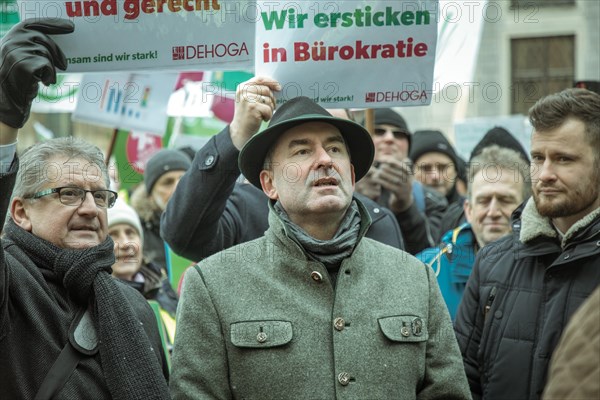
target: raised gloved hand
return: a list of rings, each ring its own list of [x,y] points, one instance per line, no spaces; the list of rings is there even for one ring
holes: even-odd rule
[[[23,21],[15,26],[5,35],[0,44],[0,121],[14,128],[21,128],[28,119],[32,101],[37,95],[39,81],[47,85],[56,83],[56,67],[64,71],[67,66],[66,57],[54,41],[47,34],[62,34],[74,32],[74,25],[70,20],[62,19],[39,18]]]

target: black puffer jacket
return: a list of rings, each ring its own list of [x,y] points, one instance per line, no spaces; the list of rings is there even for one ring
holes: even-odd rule
[[[474,399],[538,399],[544,389],[549,361],[564,328],[572,314],[600,283],[600,208],[574,224],[561,241],[547,218],[540,217],[532,199],[513,213],[513,234],[485,247],[480,251],[457,314],[455,329]]]
[[[239,153],[232,142],[227,128],[212,138],[197,153],[191,167],[181,179],[161,218],[161,236],[177,254],[194,261],[198,261],[222,250],[263,236],[268,227],[268,197],[260,190],[248,183],[236,183],[240,173],[237,163]],[[404,250],[403,237],[395,217],[390,211],[362,195],[355,194],[369,212],[372,223],[365,236],[394,247]]]

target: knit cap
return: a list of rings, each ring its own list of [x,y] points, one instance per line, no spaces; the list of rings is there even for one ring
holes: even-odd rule
[[[411,145],[412,139],[412,135],[404,118],[399,114],[390,108],[378,108],[374,110],[374,124],[377,125],[385,124],[394,126],[405,132],[409,143],[409,150]]]
[[[113,207],[108,209],[107,213],[108,215],[108,227],[110,227],[119,224],[127,224],[135,228],[142,239],[143,239],[143,231],[139,216],[135,210],[121,199],[117,199]]]
[[[410,155],[409,155],[414,164],[423,154],[431,152],[437,152],[445,154],[457,165],[457,156],[455,150],[442,132],[435,130],[424,130],[418,131],[413,135],[412,147],[411,145]]]
[[[147,162],[144,173],[144,182],[148,193],[151,193],[152,188],[161,176],[167,172],[181,170],[185,171],[191,167],[191,161],[187,155],[179,150],[169,149],[161,149],[152,156]]]
[[[523,147],[515,137],[507,130],[501,127],[494,127],[488,131],[472,151],[470,159],[472,159],[483,151],[483,149],[492,145],[497,145],[501,147],[508,148],[517,152],[518,152],[525,161],[529,162],[529,156]]]

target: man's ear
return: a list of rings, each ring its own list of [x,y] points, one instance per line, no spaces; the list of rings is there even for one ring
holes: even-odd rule
[[[352,188],[355,189],[356,179],[355,170],[353,164],[350,164],[351,170]]]
[[[272,172],[266,170],[262,170],[260,174],[260,180],[263,191],[270,199],[274,200],[278,200],[278,195],[277,190],[274,185],[273,176]]]
[[[15,197],[11,204],[11,214],[12,218],[16,224],[25,230],[31,232],[32,230],[32,226],[28,210],[25,205],[25,200],[19,197]]]
[[[472,212],[472,208],[471,204],[468,199],[465,199],[463,203],[463,208],[466,219],[468,223],[472,223],[472,218],[471,214]]]

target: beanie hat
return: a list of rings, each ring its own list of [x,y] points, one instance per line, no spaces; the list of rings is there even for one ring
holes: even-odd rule
[[[167,172],[181,170],[185,171],[191,167],[191,159],[184,153],[178,150],[168,149],[161,149],[152,156],[147,162],[144,173],[144,181],[148,193],[150,193],[154,185],[161,176]]]
[[[486,133],[482,139],[477,144],[472,151],[470,159],[472,159],[483,151],[483,149],[492,145],[497,145],[501,147],[508,148],[517,152],[518,152],[525,161],[529,162],[529,156],[518,140],[505,129],[501,127],[494,127]]]
[[[412,145],[409,156],[414,164],[424,153],[437,152],[445,154],[457,165],[457,156],[455,150],[442,132],[435,130],[424,130],[422,131],[417,131],[413,136]]]
[[[409,143],[409,150],[411,145],[412,137],[411,133],[404,118],[399,114],[390,108],[379,108],[374,110],[374,124],[377,125],[385,124],[394,126],[405,132]]]
[[[112,226],[119,224],[127,224],[135,228],[142,239],[143,239],[143,231],[139,216],[135,210],[124,201],[118,198],[113,207],[108,209],[107,213],[108,223],[109,228]]]

